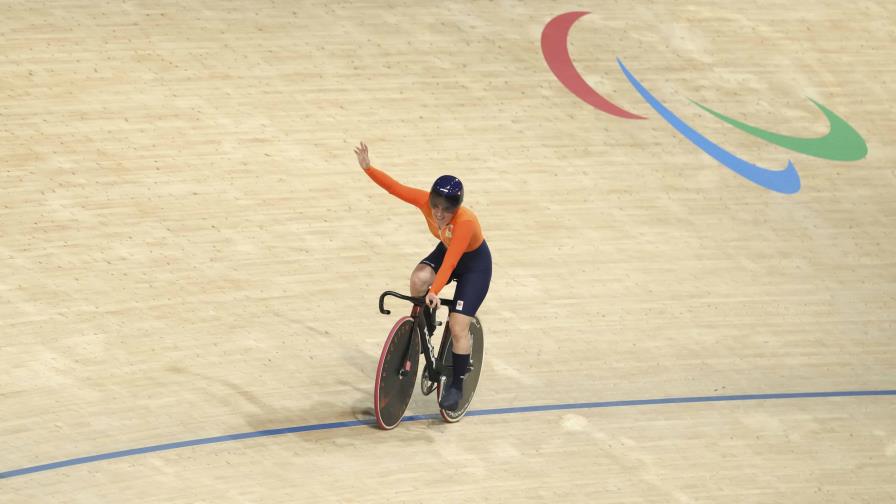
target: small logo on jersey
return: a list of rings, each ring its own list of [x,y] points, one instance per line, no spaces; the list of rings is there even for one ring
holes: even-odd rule
[[[446,238],[450,240],[453,236],[453,225],[448,225],[445,229],[445,234]]]
[[[463,301],[461,300],[460,299],[457,303],[456,308],[457,306],[457,310],[462,310],[463,308]]]

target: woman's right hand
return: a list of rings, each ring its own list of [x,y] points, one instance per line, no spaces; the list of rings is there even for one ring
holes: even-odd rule
[[[368,148],[364,142],[361,142],[359,146],[354,149],[354,151],[358,159],[358,161],[361,167],[366,170],[370,167],[370,161],[368,153]]]
[[[434,309],[438,309],[440,305],[440,299],[437,295],[430,291],[426,294],[425,298],[425,302],[430,308]]]

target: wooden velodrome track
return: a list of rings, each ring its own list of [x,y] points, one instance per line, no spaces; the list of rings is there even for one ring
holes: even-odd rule
[[[0,8],[0,367],[0,503],[187,502],[896,502],[896,149],[895,9],[883,0],[852,2],[764,2],[735,8],[724,2],[357,2],[4,2]],[[359,169],[351,149],[360,139],[369,143],[374,164],[411,186],[425,187],[442,172],[461,176],[494,255],[495,276],[481,315],[487,333],[486,363],[471,415],[455,426],[440,422],[433,398],[415,394],[407,421],[389,433],[371,427],[373,378],[382,341],[395,318],[378,314],[375,300],[384,289],[406,290],[409,271],[435,244],[418,212],[377,188]],[[793,136],[823,136],[829,125],[807,97],[826,105],[853,126],[867,142],[868,155],[857,161],[835,161],[796,153],[735,129],[693,105],[691,99],[758,127]],[[788,196],[760,187],[709,157],[664,121],[626,80],[616,57],[669,109],[711,140],[756,165],[780,170],[791,159],[803,180],[800,192]],[[602,95],[645,121],[610,116],[576,98],[549,70],[539,44],[543,28],[555,15],[588,10],[569,33],[569,51],[582,77]]]

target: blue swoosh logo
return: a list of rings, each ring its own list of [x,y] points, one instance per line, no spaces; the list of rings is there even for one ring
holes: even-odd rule
[[[788,160],[787,166],[782,170],[776,170],[764,168],[737,157],[711,141],[685,123],[662,104],[630,73],[617,56],[617,62],[628,80],[651,107],[655,110],[674,128],[695,145],[725,166],[746,179],[760,186],[780,193],[791,194],[798,192],[801,186],[800,177],[792,162]]]

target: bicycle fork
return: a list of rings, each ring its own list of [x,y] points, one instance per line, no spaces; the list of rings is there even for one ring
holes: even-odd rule
[[[434,313],[429,308],[424,308],[424,312],[422,317],[415,317],[415,322],[414,329],[415,333],[414,337],[419,338],[421,347],[426,363],[424,372],[431,374],[425,378],[431,381],[436,381],[440,374],[433,357],[435,353],[431,340],[432,336],[434,335],[436,326],[441,325],[440,322],[435,321]],[[417,354],[411,356],[413,344],[409,344],[403,359],[403,365],[398,375],[402,378],[408,374],[413,366],[412,358],[420,358]],[[411,315],[417,315],[417,309],[420,308],[416,306]]]

